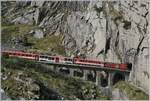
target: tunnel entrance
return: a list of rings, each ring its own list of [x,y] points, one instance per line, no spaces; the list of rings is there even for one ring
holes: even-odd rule
[[[113,86],[115,84],[119,81],[125,81],[125,76],[121,73],[116,73],[113,78]]]

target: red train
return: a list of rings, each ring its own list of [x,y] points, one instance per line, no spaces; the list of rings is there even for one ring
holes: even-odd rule
[[[4,55],[7,55],[11,57],[16,57],[28,59],[32,60],[41,61],[45,61],[55,63],[60,63],[73,64],[88,65],[101,66],[109,68],[115,68],[123,70],[131,70],[132,66],[132,64],[128,63],[127,64],[119,63],[104,62],[96,60],[82,59],[78,57],[77,59],[77,57],[71,58],[67,57],[53,56],[43,55],[32,53],[28,53],[20,51],[2,51],[3,56]]]

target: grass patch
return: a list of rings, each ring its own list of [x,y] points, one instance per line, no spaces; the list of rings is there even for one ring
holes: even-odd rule
[[[33,47],[32,48],[33,50],[37,49],[35,50],[41,50],[39,51],[46,53],[44,52],[51,51],[55,53],[62,54],[60,55],[65,55],[65,49],[62,45],[62,35],[54,36],[56,35],[50,35],[52,36],[47,36],[43,38],[39,39],[34,38],[30,37],[29,38],[28,40],[30,44],[30,42],[34,43]]]
[[[28,33],[30,30],[36,28],[35,26],[29,25],[10,25],[6,26],[2,26],[2,33],[1,37],[2,43],[5,43],[10,42],[11,39],[21,37]]]
[[[125,93],[130,100],[148,100],[149,98],[149,96],[139,89],[134,87],[134,86],[131,85],[126,83],[127,82],[122,81],[118,82],[117,84],[115,84],[113,88],[117,88],[124,92],[125,92]]]
[[[31,52],[35,52],[44,53],[51,52],[62,55],[65,55],[65,49],[62,45],[62,41],[63,35],[61,34],[57,36],[53,35],[49,36],[48,35],[43,38],[40,39],[36,38],[31,34],[29,34],[30,31],[36,29],[40,29],[39,27],[32,25],[10,25],[6,26],[2,26],[2,38],[1,36],[2,41],[2,45],[7,43],[8,44],[12,45],[10,46],[14,46],[16,45],[15,42],[18,41],[18,43],[25,46],[27,50],[25,50]]]

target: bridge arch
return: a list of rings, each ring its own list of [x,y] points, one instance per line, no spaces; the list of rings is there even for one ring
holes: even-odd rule
[[[115,84],[119,81],[125,81],[125,74],[119,72],[115,72],[112,79],[112,84],[114,85]]]
[[[87,76],[87,79],[90,81],[96,82],[96,71],[95,70],[91,70],[91,72],[90,70]]]
[[[101,74],[100,83],[102,84],[99,84],[103,87],[107,87],[108,85],[108,77],[109,73],[105,71],[102,71]]]

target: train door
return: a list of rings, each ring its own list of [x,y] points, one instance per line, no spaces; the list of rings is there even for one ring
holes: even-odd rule
[[[73,64],[75,64],[78,60],[79,62],[79,58],[78,57],[74,57],[73,60]]]
[[[39,56],[37,55],[35,55],[35,60],[39,61]]]
[[[56,57],[56,61],[54,62],[58,63],[59,61],[59,57]]]

